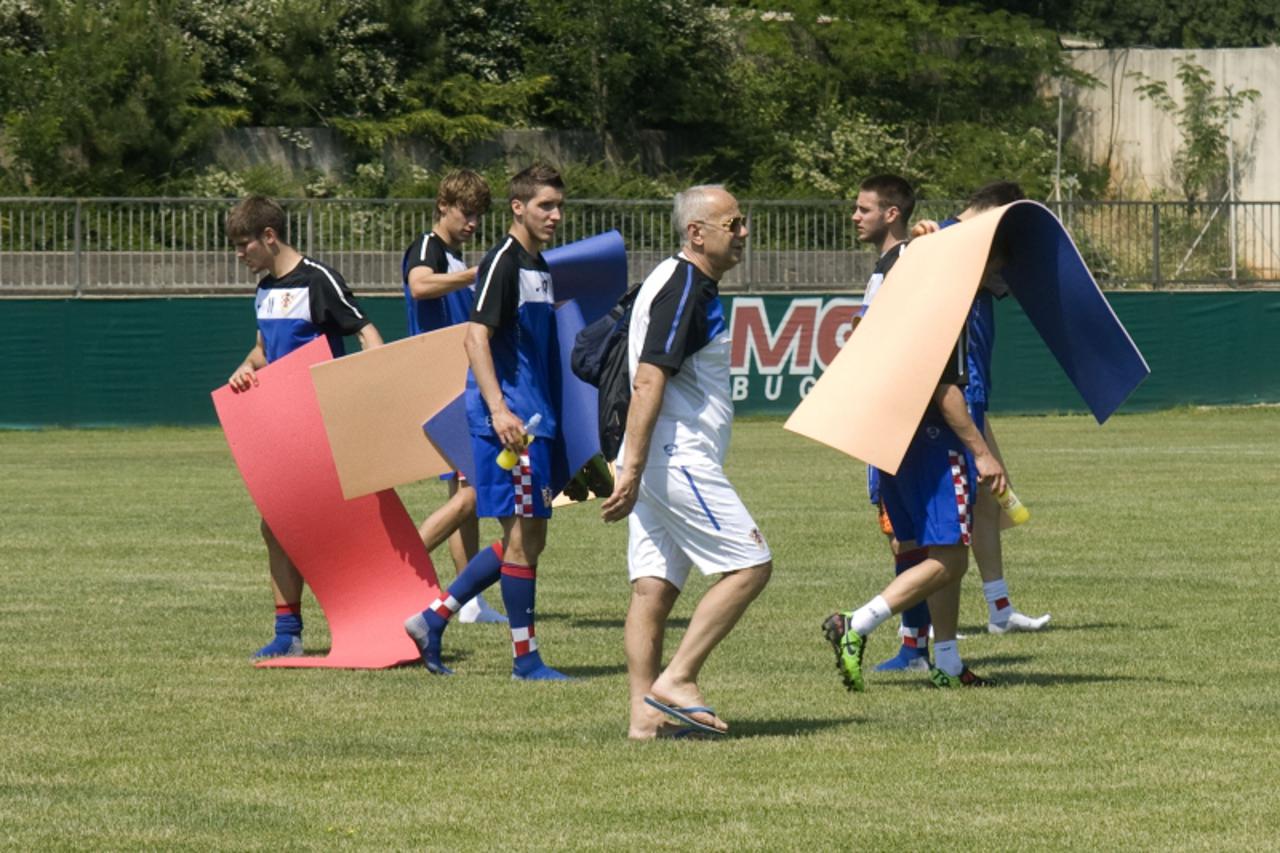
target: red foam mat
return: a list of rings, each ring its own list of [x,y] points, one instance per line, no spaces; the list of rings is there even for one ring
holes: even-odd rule
[[[329,624],[333,643],[326,655],[274,659],[258,665],[272,667],[386,668],[418,659],[417,649],[402,629],[404,618],[429,604],[439,593],[435,571],[413,522],[393,489],[344,501],[312,382],[309,366],[331,358],[327,344],[321,337],[258,372],[259,386],[238,394],[225,385],[212,393],[213,402],[237,466],[258,509],[311,588]]]

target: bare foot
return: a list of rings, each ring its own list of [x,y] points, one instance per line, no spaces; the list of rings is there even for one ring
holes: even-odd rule
[[[656,709],[644,703],[643,696],[637,696],[632,700],[631,715],[628,737],[633,740],[650,740],[658,737],[664,728],[676,728],[676,726],[669,726],[667,722],[669,718]]]
[[[655,699],[669,706],[681,708],[706,707],[707,704],[696,684],[689,682],[682,684],[673,684],[664,680],[664,676],[660,676],[650,690],[650,694]],[[723,732],[728,731],[729,725],[714,713],[708,711],[688,712],[689,718]]]

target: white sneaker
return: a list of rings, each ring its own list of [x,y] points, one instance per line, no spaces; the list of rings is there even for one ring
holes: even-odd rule
[[[1051,615],[1047,613],[1035,618],[1029,617],[1018,611],[1014,610],[1006,623],[1002,624],[991,622],[987,625],[990,634],[1003,634],[1011,632],[1027,631],[1032,632],[1041,630],[1051,620]]]
[[[494,609],[484,600],[482,595],[477,595],[463,606],[459,611],[456,618],[460,623],[508,623],[507,617],[500,612]]]

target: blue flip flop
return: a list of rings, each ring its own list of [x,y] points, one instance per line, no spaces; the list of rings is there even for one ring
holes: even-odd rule
[[[710,740],[715,738],[709,735],[701,729],[690,726],[681,726],[679,727],[673,727],[664,731],[660,729],[655,738],[659,740]]]
[[[702,733],[722,736],[727,732],[693,718],[692,714],[699,713],[706,713],[717,717],[714,709],[704,706],[692,706],[684,707],[665,704],[651,696],[644,696],[644,702],[665,714]]]

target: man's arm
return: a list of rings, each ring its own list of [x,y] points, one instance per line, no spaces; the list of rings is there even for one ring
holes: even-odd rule
[[[259,383],[255,372],[266,365],[265,344],[260,330],[256,337],[256,343],[230,377],[228,381],[234,391],[245,391]]]
[[[381,346],[384,342],[379,332],[371,321],[356,332],[362,350],[368,350],[378,346]]]
[[[664,368],[642,362],[637,367],[625,431],[626,455],[623,467],[617,473],[614,492],[602,505],[602,519],[607,522],[620,521],[631,512],[637,500],[639,484],[647,461],[652,434],[661,405],[668,376]]]
[[[934,393],[934,400],[948,425],[974,457],[980,480],[989,483],[992,492],[998,494],[1007,488],[1007,476],[1000,461],[993,453],[970,416],[961,388],[957,385],[945,383],[939,385]]]
[[[474,266],[468,269],[451,273],[437,273],[428,266],[419,266],[411,269],[408,276],[408,284],[411,295],[416,299],[438,298],[468,286],[475,280],[478,268]]]
[[[472,321],[467,324],[464,346],[476,384],[489,411],[492,425],[496,435],[506,447],[517,453],[524,451],[524,422],[507,407],[495,369],[490,344],[494,330],[484,324]]]

